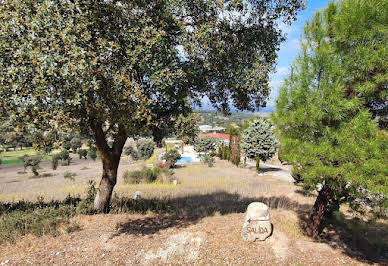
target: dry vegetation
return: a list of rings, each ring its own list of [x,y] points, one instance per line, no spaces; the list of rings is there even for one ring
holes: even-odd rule
[[[258,177],[253,169],[238,168],[225,161],[216,161],[215,167],[210,168],[201,164],[190,164],[174,169],[174,177],[179,181],[176,186],[171,183],[125,184],[122,176],[127,169],[140,169],[144,163],[130,164],[127,158],[123,158],[119,171],[119,178],[113,202],[113,214],[105,215],[80,215],[76,210],[67,216],[65,225],[59,225],[55,232],[48,232],[56,237],[41,233],[37,236],[29,235],[19,237],[13,242],[3,242],[1,247],[0,262],[8,260],[14,264],[140,264],[148,265],[155,264],[244,264],[248,265],[257,264],[271,265],[276,264],[306,265],[317,264],[331,265],[373,263],[382,264],[387,263],[388,226],[384,221],[378,221],[372,226],[363,223],[347,212],[338,215],[329,221],[321,239],[314,240],[304,235],[304,224],[314,200],[314,195],[310,196],[301,192],[299,187],[281,180],[275,175],[276,169],[268,168],[264,175]],[[28,179],[29,174],[20,174],[22,166],[7,166],[2,168],[0,173],[1,201],[14,201],[22,198],[34,200],[40,195],[47,199],[63,200],[68,193],[74,195],[81,194],[84,198],[89,179],[98,181],[101,166],[99,162],[86,161],[74,159],[74,163],[67,167],[61,167],[56,171],[49,170],[43,162],[41,172],[54,174],[53,176],[34,179]],[[246,207],[251,201],[262,201],[270,206],[274,232],[272,236],[264,242],[246,243],[241,240],[240,233]],[[73,181],[67,180],[63,176],[66,171],[77,173]],[[131,199],[136,191],[141,191],[141,201],[135,201]]]

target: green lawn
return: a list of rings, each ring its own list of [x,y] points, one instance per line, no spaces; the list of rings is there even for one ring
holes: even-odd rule
[[[18,158],[26,154],[27,155],[32,155],[36,154],[37,151],[35,149],[32,148],[28,149],[12,151],[1,152],[0,157],[2,160],[2,165],[5,165],[23,163],[21,162],[23,161]],[[45,155],[43,158],[43,160],[47,160],[51,159],[51,155]]]

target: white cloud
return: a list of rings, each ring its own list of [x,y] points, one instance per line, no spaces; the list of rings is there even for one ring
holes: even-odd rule
[[[296,24],[289,25],[285,23],[281,22],[279,25],[279,29],[283,32],[282,33],[287,35],[288,36],[293,34],[298,31],[298,28],[294,25]]]
[[[281,67],[277,67],[276,70],[276,71],[275,75],[280,77],[284,77],[288,75],[290,72],[288,67],[282,66]]]

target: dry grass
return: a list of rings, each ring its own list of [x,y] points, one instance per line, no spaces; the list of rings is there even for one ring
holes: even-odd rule
[[[123,159],[119,169],[118,183],[115,188],[116,198],[128,197],[126,200],[116,201],[115,211],[121,208],[135,211],[135,214],[118,214],[87,216],[77,216],[67,230],[71,232],[73,228],[81,231],[73,233],[65,233],[55,238],[45,236],[38,238],[27,236],[13,245],[3,244],[0,256],[0,262],[9,259],[15,264],[64,264],[144,264],[148,265],[157,264],[246,265],[271,265],[275,264],[294,265],[356,265],[364,263],[383,263],[381,257],[368,259],[365,253],[354,255],[354,247],[344,240],[337,228],[330,228],[323,243],[317,242],[305,236],[301,224],[316,198],[307,196],[299,192],[298,187],[277,179],[270,171],[259,177],[253,170],[238,168],[225,161],[216,161],[215,167],[209,168],[201,164],[192,164],[174,169],[174,176],[179,182],[176,186],[171,183],[125,184],[121,175],[127,170],[141,169],[145,162],[131,164]],[[66,170],[77,173],[74,183],[67,180],[61,175],[33,180],[17,174],[20,169],[15,168],[5,177],[0,179],[0,194],[0,200],[36,199],[39,194],[48,199],[62,199],[69,193],[73,195],[81,194],[86,190],[88,179],[99,181],[100,162],[76,160],[74,164],[60,169],[63,174]],[[241,241],[240,233],[246,207],[253,201],[262,201],[270,206],[272,222],[274,226],[274,233],[266,242],[246,243]],[[135,202],[131,199],[136,191],[141,191],[142,200]],[[386,234],[385,228],[378,226],[374,231],[376,236]],[[174,239],[180,239],[179,243],[173,244]],[[189,253],[196,258],[190,261]],[[192,243],[200,243],[197,247]]]

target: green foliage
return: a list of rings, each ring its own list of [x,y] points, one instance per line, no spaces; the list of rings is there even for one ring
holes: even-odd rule
[[[80,202],[79,203],[76,210],[78,214],[93,214],[97,213],[93,205],[96,194],[95,181],[91,180],[89,180],[88,183],[88,188],[86,194],[86,198]]]
[[[52,235],[54,236],[58,234],[58,230],[60,225],[68,223],[70,219],[74,214],[74,206],[62,206],[58,208],[50,207],[38,208],[31,212],[25,212],[18,210],[3,214],[0,217],[0,242],[6,241],[13,242],[17,237],[28,234],[32,234],[36,236],[48,235]]]
[[[97,156],[97,149],[94,147],[90,147],[92,148],[89,148],[88,152],[88,156],[94,161],[96,160]]]
[[[165,0],[153,2],[141,1],[110,1],[96,0],[70,1],[42,0],[4,0],[0,6],[1,35],[0,56],[0,125],[12,115],[20,122],[41,130],[55,130],[51,125],[54,120],[59,127],[80,132],[85,136],[93,136],[105,167],[112,172],[119,162],[122,149],[128,136],[136,136],[165,125],[179,114],[191,111],[192,103],[198,103],[206,95],[214,106],[226,113],[230,111],[230,101],[238,110],[252,110],[264,105],[269,93],[269,76],[276,61],[276,52],[284,38],[279,26],[280,22],[291,23],[296,17],[298,11],[303,8],[303,0],[283,1],[251,1],[250,5],[236,4],[236,0],[227,0],[221,4],[217,1],[200,0],[195,4],[190,0],[179,1]],[[235,15],[219,17],[225,12]],[[113,146],[108,145],[108,140],[113,140]]]
[[[245,154],[249,158],[254,159],[259,158],[264,161],[265,161],[273,157],[278,147],[278,141],[275,136],[273,132],[272,125],[263,119],[255,119],[249,123],[249,127],[243,132],[242,137],[242,148]]]
[[[241,158],[240,140],[238,136],[239,135],[232,135],[230,136],[229,145],[230,155],[229,159],[234,165],[239,166]]]
[[[85,160],[87,159],[88,151],[84,149],[78,149],[77,154],[78,152],[79,158],[80,159],[84,158]]]
[[[72,146],[70,141],[64,141],[62,144],[62,150],[70,151],[70,150]]]
[[[201,156],[200,161],[203,163],[208,165],[208,167],[213,167],[214,165],[215,160],[214,159],[213,157],[207,154],[203,155],[205,156]]]
[[[194,145],[194,150],[199,153],[207,153],[214,152],[216,148],[217,141],[218,140],[212,137],[198,137],[195,142]]]
[[[240,136],[241,132],[240,127],[234,124],[230,124],[232,125],[229,125],[226,129],[225,133],[230,135],[231,136]]]
[[[144,167],[140,170],[130,171],[126,171],[123,176],[124,182],[128,184],[129,184],[150,183],[155,181],[158,173],[153,171],[152,169],[145,167]]]
[[[65,166],[69,166],[72,159],[70,156],[70,154],[68,150],[64,149],[62,149],[60,153],[58,155],[60,159],[61,161],[62,159],[62,165]]]
[[[125,147],[124,151],[125,155],[130,156],[131,156],[132,160],[136,161],[140,159],[140,157],[139,153],[135,148],[131,146],[126,146],[128,147]]]
[[[378,116],[386,109],[388,92],[386,88],[388,63],[386,49],[388,42],[387,36],[388,20],[388,1],[368,0],[333,2],[324,10],[319,12],[306,24],[302,52],[293,65],[291,74],[282,87],[278,98],[274,120],[281,134],[282,146],[282,158],[294,166],[293,175],[304,182],[305,190],[315,190],[318,183],[330,188],[329,204],[348,202],[353,209],[360,211],[371,209],[376,215],[385,216],[388,205],[388,148],[388,136],[386,131],[379,130],[376,120],[382,125]]]
[[[52,169],[55,170],[57,169],[59,162],[60,159],[61,161],[61,155],[59,154],[54,154],[53,156],[52,154],[51,163]]]
[[[31,167],[32,173],[33,171],[34,176],[39,176],[39,174],[37,170],[39,167],[39,165],[42,160],[42,155],[40,154],[36,154],[38,155],[25,155],[19,158],[23,161],[24,169],[25,172],[28,167]]]
[[[70,172],[71,171],[66,171],[64,174],[64,178],[72,181],[76,180],[73,178],[78,174],[74,173]]]
[[[131,155],[135,150],[132,146],[127,146],[125,147],[124,148],[124,154],[127,156]]]
[[[222,159],[224,160],[228,160],[229,162],[230,158],[230,150],[229,146],[221,146],[223,147],[222,154]]]
[[[76,137],[72,138],[70,142],[70,146],[73,152],[74,153],[75,153],[81,148],[82,144],[82,142],[80,138]]]
[[[198,136],[199,132],[198,121],[198,114],[192,113],[187,116],[179,115],[179,116],[176,121],[174,126],[176,133],[176,137],[181,140],[186,144],[190,144],[190,145],[194,144],[195,140]]]
[[[154,152],[155,147],[155,143],[151,140],[150,139],[147,139],[143,140],[138,143],[137,144],[137,150],[139,155],[141,159],[147,159],[151,157]]]
[[[162,157],[162,159],[166,161],[166,162],[170,167],[174,167],[176,162],[181,158],[181,156],[179,152],[175,149],[170,149],[169,151],[165,153]]]

